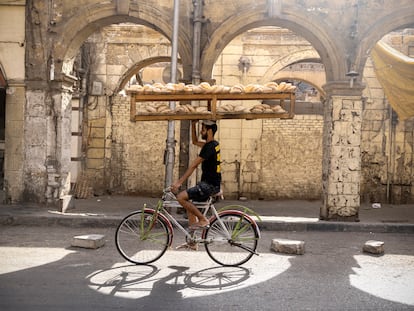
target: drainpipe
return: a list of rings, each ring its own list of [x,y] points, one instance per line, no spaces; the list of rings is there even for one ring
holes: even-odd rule
[[[173,171],[175,159],[175,124],[174,120],[168,120],[168,128],[166,146],[165,163],[166,161],[165,184],[166,188],[170,186],[173,182]],[[173,26],[172,43],[171,66],[171,83],[176,83],[177,77],[178,40],[179,14],[179,0],[174,0]],[[174,111],[175,108],[175,101],[169,101],[169,108]]]
[[[396,113],[395,113],[392,108],[389,104],[390,113],[389,136],[389,140],[390,140],[389,144],[390,164],[387,181],[387,203],[394,203],[393,193],[393,189],[395,176],[395,169],[396,147],[396,128],[398,121]]]
[[[200,73],[200,64],[201,42],[201,31],[203,20],[203,14],[204,0],[193,0],[193,5],[194,9],[193,14],[193,55],[192,78],[192,83],[196,85],[200,83],[201,78]]]
[[[200,66],[201,44],[201,33],[202,25],[204,21],[203,13],[204,5],[204,0],[192,0],[193,6],[193,35],[192,58],[192,83],[196,85],[200,84],[201,80]],[[193,146],[191,140],[191,126],[186,126],[189,128],[188,143],[188,148],[189,152],[188,161],[197,153],[197,147]],[[196,183],[199,174],[199,170],[196,170],[195,174],[189,177],[187,181],[187,185],[192,185]]]

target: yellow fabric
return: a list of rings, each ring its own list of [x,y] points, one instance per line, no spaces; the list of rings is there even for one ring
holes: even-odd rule
[[[385,95],[390,104],[397,114],[400,120],[404,120],[414,116],[414,59],[403,54],[384,43],[378,42],[371,52],[371,56],[373,60],[375,71],[378,79],[384,90]]]

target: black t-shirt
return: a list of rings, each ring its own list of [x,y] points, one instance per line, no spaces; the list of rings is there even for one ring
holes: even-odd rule
[[[221,181],[221,169],[220,165],[221,161],[220,154],[220,146],[217,141],[213,140],[205,144],[202,148],[200,152],[199,156],[205,160],[202,163],[202,174],[201,181],[204,181],[216,187],[220,187]]]

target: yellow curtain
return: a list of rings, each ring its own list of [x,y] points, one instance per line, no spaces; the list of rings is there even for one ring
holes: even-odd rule
[[[384,90],[385,95],[388,101],[397,114],[400,120],[404,120],[414,116],[414,59],[403,54],[384,43],[378,42],[371,52],[371,56],[373,60],[375,71],[378,79]]]

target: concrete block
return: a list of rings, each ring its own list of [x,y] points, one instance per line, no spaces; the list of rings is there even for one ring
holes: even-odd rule
[[[305,245],[304,241],[291,240],[285,239],[273,239],[271,245],[271,250],[282,253],[290,254],[303,255],[305,252]]]
[[[79,247],[83,248],[96,249],[101,247],[104,246],[105,242],[105,235],[97,234],[90,234],[88,235],[74,236],[71,245],[74,247]]]
[[[363,251],[368,253],[375,254],[383,254],[384,252],[384,242],[380,241],[370,240],[366,242],[363,247]]]

